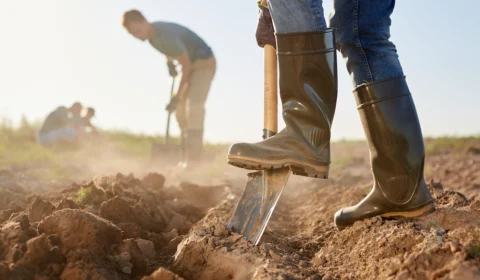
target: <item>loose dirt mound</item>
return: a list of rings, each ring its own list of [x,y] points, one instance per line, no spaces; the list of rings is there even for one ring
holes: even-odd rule
[[[477,207],[480,203],[467,201],[457,204],[460,194],[431,188],[437,198],[438,209],[436,213],[416,220],[384,220],[380,218],[368,219],[340,232],[331,225],[332,216],[337,207],[331,205],[321,206],[326,204],[345,190],[337,190],[329,195],[325,195],[325,189],[318,190],[315,196],[308,198],[302,195],[305,206],[299,209],[300,199],[295,199],[281,205],[272,220],[260,246],[254,247],[237,234],[230,234],[225,229],[233,203],[228,201],[212,210],[202,221],[197,224],[179,246],[174,263],[171,269],[189,279],[443,279],[480,279],[480,212]],[[351,196],[340,199],[348,202]]]
[[[141,181],[132,175],[126,176],[119,174],[115,176],[98,178],[83,185],[76,185],[41,196],[26,197],[27,192],[21,192],[18,186],[12,185],[0,188],[9,194],[1,205],[0,250],[0,279],[139,279],[144,276],[151,274],[148,279],[182,279],[173,273],[161,268],[170,266],[178,244],[183,240],[190,227],[203,217],[211,207],[215,206],[230,193],[230,186],[212,186],[206,187],[185,183],[175,187],[164,187],[165,178],[159,174],[149,174]]]
[[[480,155],[476,149],[470,148],[459,151],[450,148],[427,156],[426,169],[429,186],[437,203],[437,211],[420,219],[392,220],[374,218],[359,222],[340,232],[333,225],[333,214],[342,207],[356,203],[368,194],[371,184],[371,172],[368,162],[368,150],[357,146],[334,151],[334,156],[341,164],[332,166],[331,180],[317,180],[292,176],[259,246],[254,247],[240,235],[228,232],[226,226],[244,185],[244,177],[239,185],[200,186],[189,183],[181,183],[175,186],[165,186],[166,178],[159,174],[149,174],[141,180],[131,175],[101,177],[85,183],[71,186],[38,196],[29,195],[31,187],[15,180],[18,176],[9,172],[0,172],[0,279],[149,279],[153,280],[206,279],[480,279],[480,214],[479,171]]]
[[[359,222],[343,231],[336,230],[332,222],[335,211],[343,207],[360,201],[369,191],[371,179],[367,160],[352,160],[340,169],[333,171],[333,180],[324,181],[295,178],[291,179],[266,231],[260,246],[254,248],[239,235],[226,233],[224,229],[235,203],[228,200],[214,209],[192,229],[188,237],[180,244],[171,269],[188,279],[480,279],[480,202],[475,187],[478,177],[479,156],[470,152],[453,156],[449,152],[429,157],[426,167],[438,166],[432,177],[441,179],[444,184],[432,180],[429,184],[438,208],[435,213],[418,219],[401,221],[376,218]],[[448,172],[437,164],[442,160],[448,164]],[[447,174],[465,174],[456,176],[456,182],[450,179]],[[453,190],[467,191],[467,196]]]

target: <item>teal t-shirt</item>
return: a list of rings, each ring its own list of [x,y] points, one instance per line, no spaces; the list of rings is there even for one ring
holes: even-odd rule
[[[213,57],[213,53],[210,47],[196,34],[187,28],[178,24],[166,22],[153,22],[152,24],[155,30],[155,37],[149,41],[152,46],[165,55],[171,57],[177,57],[187,50],[187,52],[192,62],[198,59],[207,59]]]
[[[68,116],[69,112],[67,108],[63,106],[60,106],[55,110],[48,115],[45,120],[40,130],[40,133],[45,133],[68,126],[70,122]]]

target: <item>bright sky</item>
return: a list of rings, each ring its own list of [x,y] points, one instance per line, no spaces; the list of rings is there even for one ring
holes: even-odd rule
[[[206,139],[215,142],[254,141],[261,139],[263,119],[263,65],[262,50],[256,44],[254,36],[257,14],[256,1],[130,0],[88,0],[76,1],[0,0],[0,115],[18,121],[23,113],[31,120],[40,120],[59,104],[69,105],[76,100],[97,109],[96,124],[103,128],[116,128],[151,134],[163,134],[166,126],[166,114],[164,108],[168,101],[170,82],[164,58],[146,42],[137,41],[121,28],[120,17],[125,10],[133,8],[141,10],[149,20],[174,21],[190,28],[201,36],[213,49],[218,61],[218,70],[207,104]],[[480,134],[480,92],[477,85],[480,60],[478,22],[479,0],[450,1],[444,0],[423,0],[419,1],[398,1],[393,18],[392,39],[398,48],[401,61],[414,97],[425,136]],[[337,111],[333,125],[333,138],[363,138],[363,132],[351,91],[352,87],[343,62],[339,55],[339,95]],[[331,12],[332,0],[324,1],[325,13]],[[179,133],[175,124],[173,133]]]

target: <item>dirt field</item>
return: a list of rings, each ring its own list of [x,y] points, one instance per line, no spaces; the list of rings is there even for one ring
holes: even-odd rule
[[[426,178],[437,203],[437,212],[415,220],[388,220],[377,218],[360,222],[340,232],[333,225],[333,213],[342,207],[358,202],[370,191],[371,178],[367,149],[364,142],[341,142],[333,145],[332,168],[329,181],[292,176],[259,246],[253,247],[239,235],[227,232],[226,225],[246,181],[246,172],[217,162],[190,174],[176,172],[174,168],[130,163],[133,174],[115,174],[115,161],[104,161],[95,165],[89,164],[89,171],[102,167],[102,176],[86,173],[71,183],[67,180],[37,180],[18,168],[5,168],[0,171],[0,279],[232,279],[480,279],[480,138],[427,140]],[[126,172],[129,166],[124,160],[117,171]],[[87,168],[77,164],[79,169]]]

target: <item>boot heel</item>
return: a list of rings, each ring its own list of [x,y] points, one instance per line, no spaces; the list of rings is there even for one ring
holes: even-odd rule
[[[329,170],[329,166],[321,166],[316,168],[309,166],[295,166],[293,165],[289,168],[291,168],[293,174],[301,176],[311,177],[315,178],[328,179]]]

